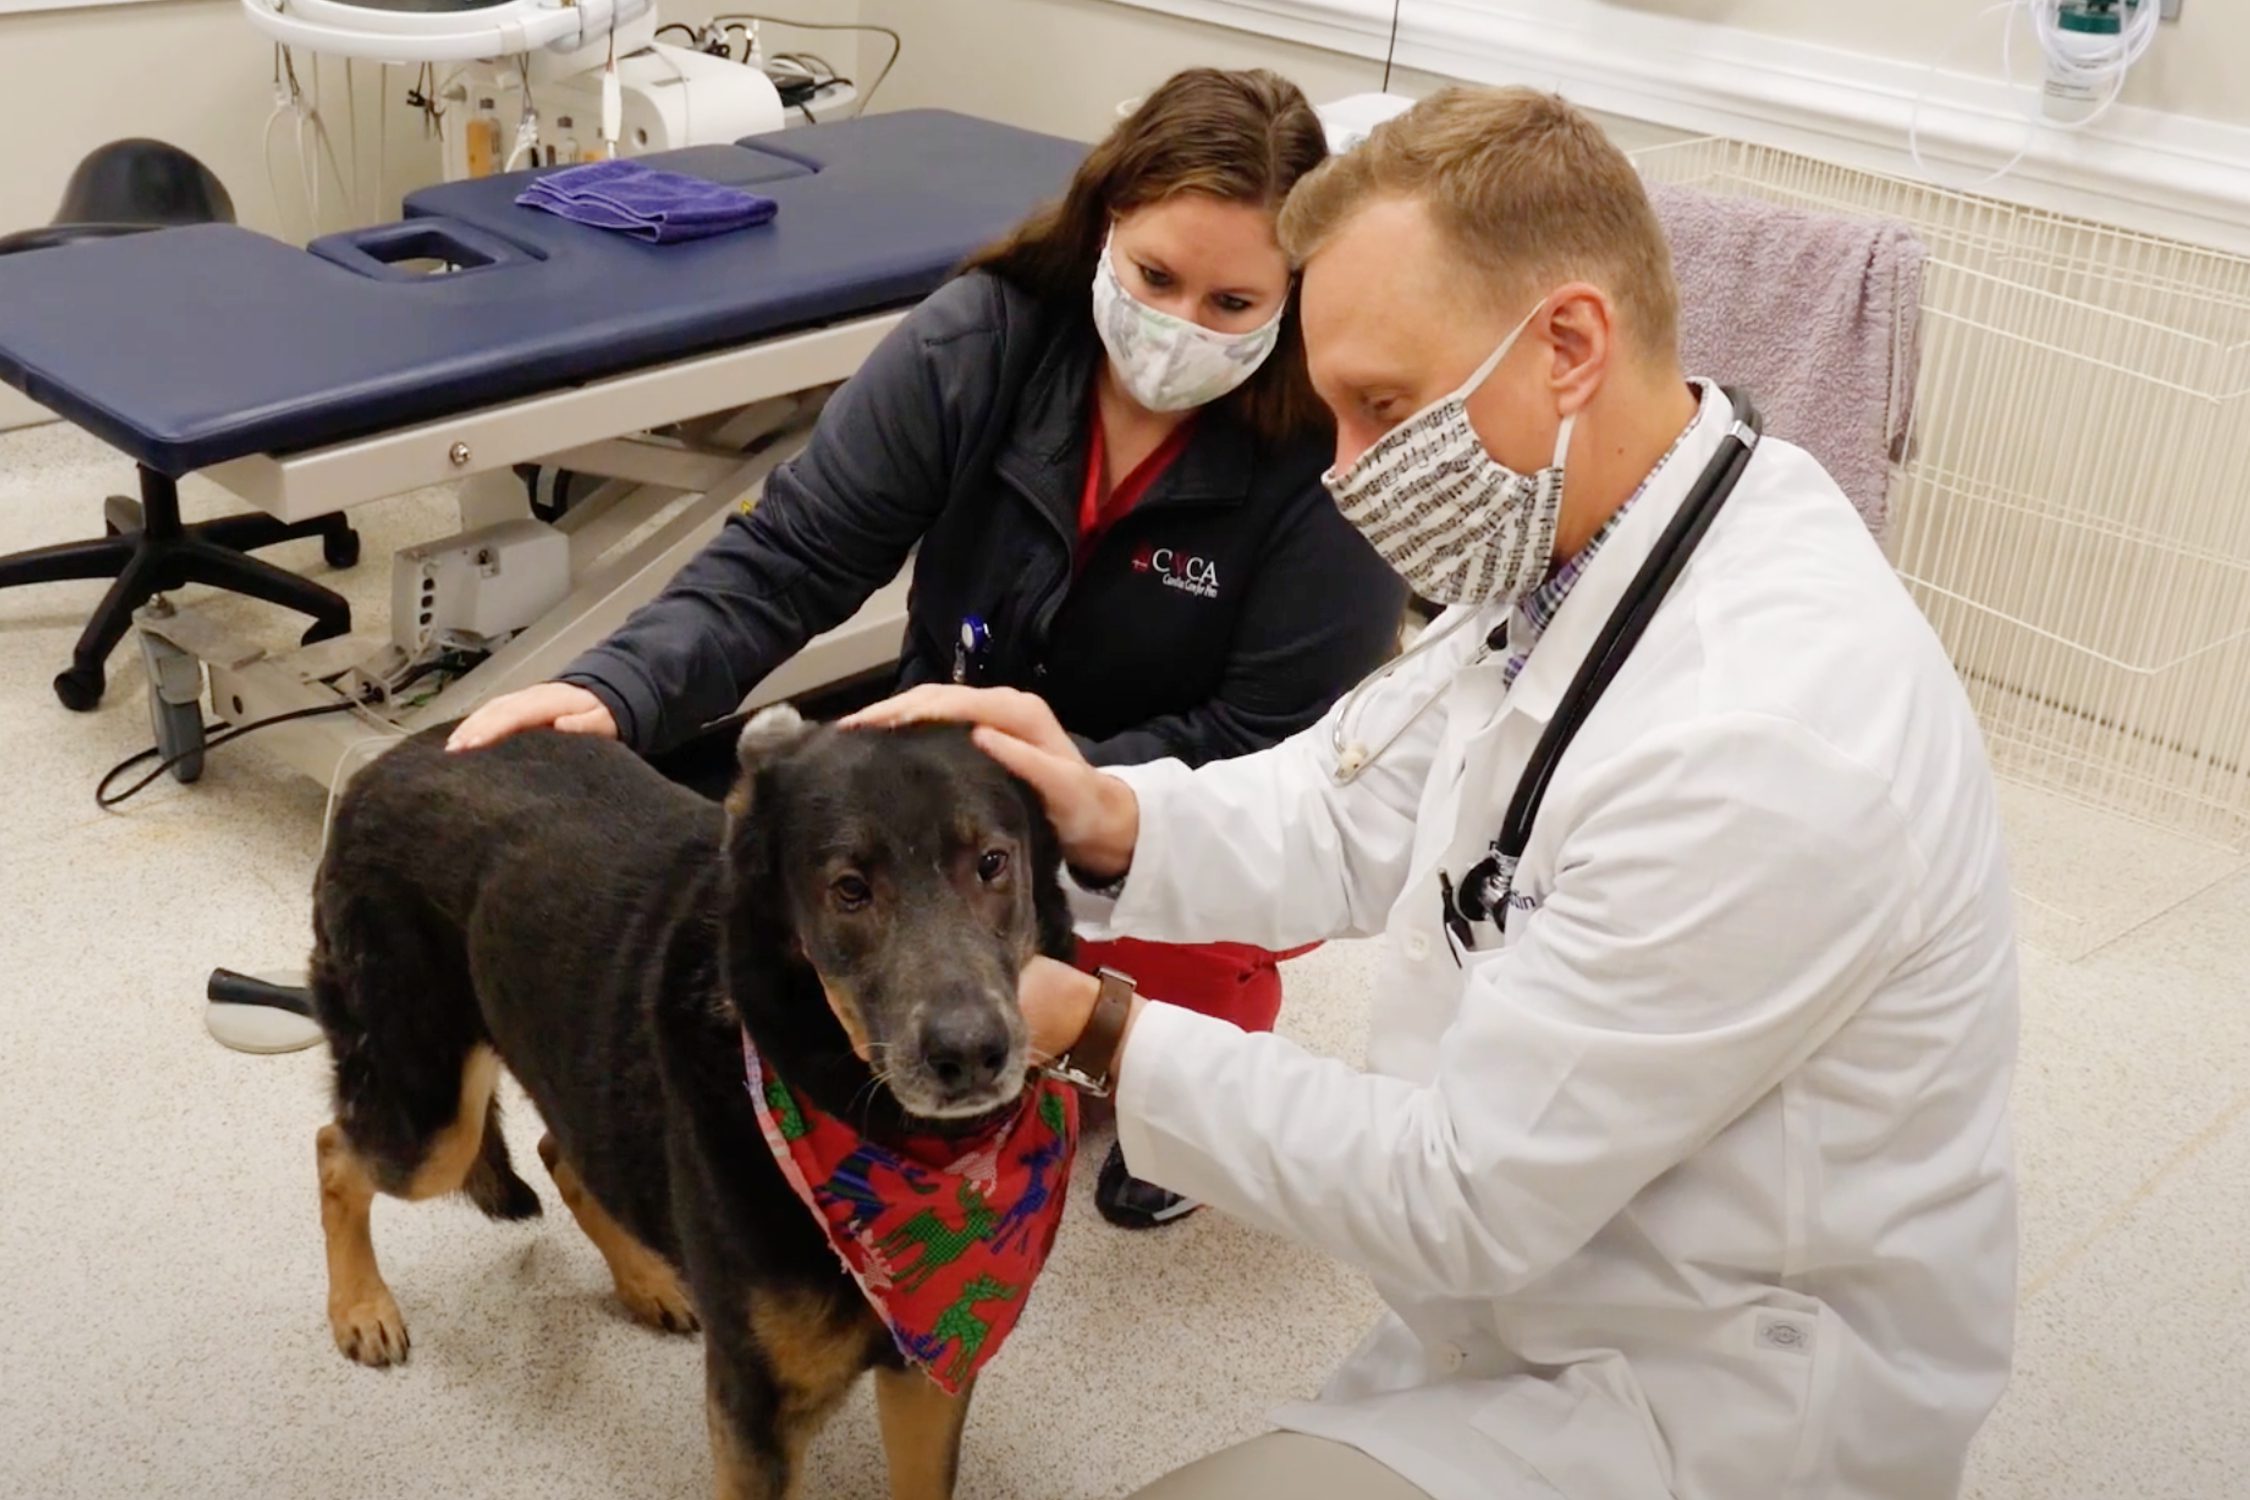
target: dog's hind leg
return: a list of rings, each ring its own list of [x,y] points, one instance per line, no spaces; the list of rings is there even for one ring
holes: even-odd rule
[[[344,1122],[331,1123],[317,1132],[316,1156],[329,1275],[328,1312],[336,1344],[347,1357],[378,1368],[405,1360],[409,1345],[402,1317],[377,1265],[370,1229],[371,1202],[378,1191],[415,1201],[461,1190],[482,1157],[486,1122],[498,1071],[498,1059],[489,1046],[471,1046],[460,1066],[458,1101],[451,1120],[425,1136],[410,1162],[385,1157],[372,1160],[356,1147]]]
[[[918,1369],[878,1369],[875,1373],[875,1390],[893,1500],[951,1500],[955,1490],[962,1435],[971,1392],[968,1388],[958,1396],[950,1395]]]
[[[623,1227],[594,1198],[568,1160],[562,1156],[552,1133],[541,1139],[538,1151],[567,1207],[604,1258],[611,1271],[618,1296],[635,1319],[656,1328],[679,1333],[694,1333],[699,1326],[692,1300],[677,1270]]]
[[[316,1135],[316,1158],[329,1283],[328,1312],[335,1343],[347,1358],[378,1368],[406,1360],[409,1344],[402,1316],[377,1264],[370,1229],[370,1208],[377,1189],[371,1176],[351,1148],[337,1124],[323,1126]]]
[[[376,1193],[417,1201],[462,1190],[487,1154],[485,1141],[500,1064],[486,1035],[459,930],[410,882],[358,853],[367,841],[346,839],[332,846],[316,888],[311,983],[313,1008],[328,1041],[335,1085],[336,1119],[319,1132],[316,1155],[329,1274],[328,1310],[336,1344],[349,1358],[378,1367],[404,1360],[408,1348],[404,1324],[377,1267],[368,1217]]]
[[[514,1171],[506,1140],[501,1130],[499,1101],[497,1092],[488,1104],[481,1151],[465,1182],[466,1195],[489,1217],[498,1220],[520,1220],[541,1216],[542,1206],[537,1193]]]

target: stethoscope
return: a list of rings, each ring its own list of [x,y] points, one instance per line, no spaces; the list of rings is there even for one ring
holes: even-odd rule
[[[1733,493],[1759,441],[1763,422],[1748,394],[1730,388],[1731,426],[1582,660],[1515,787],[1500,833],[1488,854],[1455,882],[1440,873],[1441,894],[1447,931],[1463,946],[1473,946],[1473,925],[1494,920],[1503,909],[1541,804],[1565,751],[1627,659],[1718,512]],[[1351,690],[1336,718],[1331,740],[1337,754],[1336,782],[1348,785],[1392,747],[1420,717],[1445,696],[1443,689],[1431,695],[1371,751],[1353,742],[1348,727],[1360,697],[1400,667],[1480,614],[1464,610],[1460,616]]]

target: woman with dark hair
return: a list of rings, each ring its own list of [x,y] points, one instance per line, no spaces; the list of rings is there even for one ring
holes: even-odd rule
[[[1404,585],[1335,510],[1319,479],[1334,450],[1331,424],[1310,386],[1275,217],[1292,184],[1326,157],[1324,130],[1299,89],[1271,73],[1194,69],[1170,78],[1088,154],[1064,198],[983,254],[908,316],[826,407],[804,452],[772,473],[761,500],[612,636],[550,682],[494,700],[459,727],[452,748],[471,749],[537,726],[617,737],[652,755],[682,744],[733,712],[759,681],[815,636],[844,621],[915,554],[909,625],[896,686],[950,680],[1025,689],[1042,697],[1096,765],[1175,758],[1192,765],[1262,749],[1309,725],[1394,647]],[[1233,944],[1189,948],[1090,944],[1082,959],[1132,972],[1144,987],[1256,1031],[1271,1029],[1282,998],[1274,954]],[[1105,1217],[1133,1228],[1169,1222],[1194,1206],[1131,1176],[1113,1150],[1096,1198]]]

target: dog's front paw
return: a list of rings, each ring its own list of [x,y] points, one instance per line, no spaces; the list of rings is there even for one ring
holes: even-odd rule
[[[678,1334],[693,1334],[699,1331],[700,1323],[686,1290],[676,1278],[652,1278],[628,1283],[621,1280],[617,1287],[619,1297],[634,1318],[650,1327]]]
[[[348,1358],[374,1369],[406,1362],[410,1345],[402,1315],[392,1295],[386,1288],[349,1305],[330,1307],[331,1329],[338,1348]]]

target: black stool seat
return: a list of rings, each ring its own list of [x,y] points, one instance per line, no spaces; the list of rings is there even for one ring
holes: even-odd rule
[[[77,642],[72,665],[55,679],[56,696],[69,709],[84,711],[98,705],[106,685],[106,660],[130,627],[134,612],[158,593],[201,584],[274,602],[313,616],[307,642],[349,632],[349,604],[333,591],[247,554],[290,539],[319,536],[329,565],[348,568],[358,559],[359,539],[340,512],[290,524],[258,512],[183,525],[174,480],[143,466],[138,501],[115,495],[105,503],[105,536],[0,557],[0,588],[68,580],[106,578],[115,580]],[[0,236],[0,255],[51,251],[81,242],[184,225],[235,222],[234,204],[220,180],[191,154],[163,142],[133,138],[103,146],[84,159],[70,177],[53,223]]]

